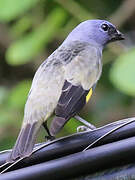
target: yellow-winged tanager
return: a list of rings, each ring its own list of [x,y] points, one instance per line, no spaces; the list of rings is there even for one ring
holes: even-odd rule
[[[60,46],[41,64],[36,73],[33,80],[32,84],[25,107],[24,118],[21,130],[18,137],[15,145],[9,157],[8,161],[14,161],[19,158],[29,156],[32,152],[35,143],[36,137],[41,125],[45,126],[49,134],[53,136],[60,131],[60,130],[68,120],[78,114],[78,113],[83,107],[90,98],[93,89],[100,77],[102,70],[102,51],[106,44],[110,42],[124,39],[123,35],[116,28],[116,27],[109,22],[104,20],[88,20],[81,23],[71,32]],[[53,120],[49,131],[46,126],[47,119],[51,116],[54,111],[55,113],[55,117]]]

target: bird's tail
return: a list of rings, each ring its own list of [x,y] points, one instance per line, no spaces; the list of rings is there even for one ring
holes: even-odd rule
[[[29,156],[32,152],[35,142],[38,131],[40,127],[38,123],[39,122],[32,122],[34,123],[29,123],[23,126],[22,127],[21,131],[20,132],[16,142],[8,159],[7,158],[7,162],[13,162],[18,159],[20,158]]]
[[[53,137],[54,136],[60,131],[67,121],[68,119],[61,117],[56,116],[51,123],[50,129],[50,133]]]

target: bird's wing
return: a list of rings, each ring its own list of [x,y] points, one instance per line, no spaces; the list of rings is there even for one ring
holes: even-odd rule
[[[56,116],[65,118],[67,120],[72,117],[82,109],[84,105],[88,102],[92,94],[93,90],[93,88],[91,88],[88,90],[83,89],[81,85],[77,86],[73,85],[69,82],[66,80],[65,79],[64,85],[62,89],[62,92],[60,97],[56,108],[55,111]]]
[[[69,119],[79,112],[90,99],[94,89],[96,85],[96,84],[89,90],[85,90],[81,87],[83,86],[75,86],[70,83],[67,81],[65,81],[62,91],[62,93],[60,97],[56,108],[55,111],[56,116],[55,117],[51,123],[50,130],[50,134],[53,136],[55,136],[61,129]]]
[[[95,85],[100,76],[102,67],[101,68],[100,62],[101,60],[99,55],[98,57],[97,49],[95,48],[89,48],[91,49],[87,49],[83,52],[74,58],[70,63],[65,66],[65,81],[63,86],[61,95],[58,102],[57,106],[55,110],[56,117],[52,122],[50,130],[51,131],[53,135],[59,131],[69,119],[79,112],[90,98],[92,94]]]

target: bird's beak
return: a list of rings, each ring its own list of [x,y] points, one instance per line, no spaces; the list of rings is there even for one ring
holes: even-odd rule
[[[123,34],[118,30],[117,30],[112,34],[111,35],[111,40],[109,41],[113,42],[111,41],[124,40],[125,39],[124,34]]]

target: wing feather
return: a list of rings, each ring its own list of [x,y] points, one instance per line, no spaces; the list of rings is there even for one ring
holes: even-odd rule
[[[89,100],[92,94],[92,88],[97,82],[101,74],[102,65],[98,50],[98,48],[91,46],[89,46],[82,51],[78,53],[78,55],[73,58],[72,61],[64,66],[64,75],[65,81],[62,90],[61,95],[58,101],[55,111],[56,116],[53,120],[51,124],[50,132],[54,135],[59,131],[70,118],[74,116],[83,108],[86,103],[86,95],[87,97],[87,100]],[[88,97],[87,95],[89,93]]]

